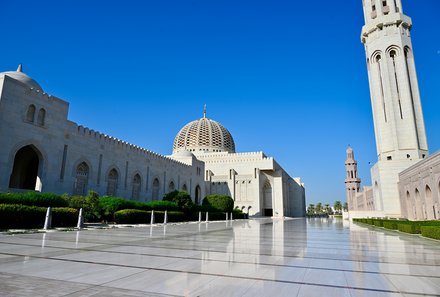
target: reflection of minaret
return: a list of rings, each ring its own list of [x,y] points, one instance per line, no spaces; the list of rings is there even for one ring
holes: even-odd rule
[[[428,148],[416,73],[410,32],[412,25],[411,19],[403,13],[401,0],[363,0],[363,4],[365,20],[361,38],[366,50],[368,72],[374,123],[378,161],[372,169],[372,179],[374,190],[374,197],[377,210],[384,211],[386,215],[400,216],[400,205],[398,187],[398,173],[404,170],[426,156],[428,152]]]
[[[352,148],[348,147],[346,152],[347,154],[347,158],[345,163],[346,171],[346,177],[345,181],[346,189],[346,197],[349,209],[350,210],[354,210],[356,207],[356,201],[355,199],[356,195],[360,190],[360,186],[361,180],[358,176],[357,169],[357,162],[354,158],[354,153]]]

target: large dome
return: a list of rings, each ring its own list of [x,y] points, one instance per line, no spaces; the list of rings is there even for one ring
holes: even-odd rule
[[[235,143],[229,131],[223,126],[217,122],[207,118],[206,119],[206,112],[204,117],[198,120],[193,121],[184,126],[179,132],[175,138],[173,146],[173,154],[184,150],[197,153],[206,152],[224,152],[235,153]]]
[[[29,87],[38,90],[42,90],[42,87],[34,80],[30,77],[24,73],[22,71],[22,66],[21,63],[18,67],[17,71],[13,71],[1,72],[0,74],[0,78],[6,76],[8,76],[23,83]]]

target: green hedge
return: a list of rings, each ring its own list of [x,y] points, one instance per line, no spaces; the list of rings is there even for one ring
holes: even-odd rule
[[[373,225],[379,227],[383,227],[384,220],[378,219],[373,219],[372,222],[373,220]]]
[[[422,236],[426,237],[440,240],[440,227],[436,226],[422,226],[421,228],[421,232]]]
[[[42,228],[44,225],[47,208],[41,207],[23,205],[13,204],[0,204],[0,229],[9,229],[14,228],[18,229],[27,228]],[[52,227],[72,227],[76,225],[78,217],[78,212],[76,209],[66,208],[52,208]]]
[[[50,207],[68,207],[68,201],[64,197],[51,193],[29,192],[24,192],[22,193],[0,193],[0,204],[19,204],[31,206]]]
[[[233,199],[229,196],[225,195],[207,195],[203,200],[202,205],[207,207],[211,207],[219,212],[232,212],[234,207],[234,203]]]
[[[397,222],[399,221],[393,220],[388,220],[383,222],[383,227],[387,229],[397,230],[398,229],[398,225]]]
[[[126,209],[115,212],[114,216],[115,218],[115,222],[119,224],[149,224],[151,221],[151,211],[147,211],[132,209]],[[180,222],[185,221],[185,213],[178,211],[168,211],[168,222]],[[154,211],[155,223],[163,223],[164,219],[164,211]]]
[[[419,234],[420,232],[420,225],[418,224],[402,223],[398,223],[398,230],[405,233],[415,234]]]

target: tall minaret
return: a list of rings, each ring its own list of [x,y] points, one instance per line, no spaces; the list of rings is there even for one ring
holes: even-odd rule
[[[347,158],[345,163],[346,171],[345,186],[346,184],[346,197],[348,205],[349,210],[356,210],[357,208],[356,193],[360,192],[360,188],[361,180],[358,176],[357,167],[357,162],[354,158],[354,153],[352,148],[348,147],[346,151],[347,155]]]
[[[365,46],[373,114],[378,160],[372,169],[372,176],[375,204],[379,211],[391,216],[400,216],[400,204],[397,184],[398,180],[398,173],[424,158],[428,153],[428,148],[421,104],[410,34],[412,23],[411,19],[403,13],[401,0],[363,0],[363,5],[365,20],[365,25],[362,30],[362,42]]]

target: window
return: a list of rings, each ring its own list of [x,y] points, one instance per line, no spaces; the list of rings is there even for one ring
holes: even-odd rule
[[[137,174],[133,177],[132,186],[132,199],[137,200],[139,200],[140,196],[141,184],[141,178],[139,174]]]
[[[35,109],[35,104],[34,106],[33,104],[29,106],[26,114],[26,120],[29,122],[34,122],[36,107]]]
[[[387,160],[392,160],[392,156],[387,156]]]
[[[168,192],[172,192],[175,191],[175,185],[173,181],[172,180],[169,184],[168,188]]]
[[[118,182],[118,174],[117,170],[113,168],[109,173],[108,175],[107,182],[107,195],[110,196],[116,196],[117,192]]]
[[[37,119],[37,124],[41,126],[44,126],[45,123],[45,119],[46,113],[45,109],[41,108],[39,111]]]
[[[153,183],[152,196],[152,200],[159,200],[159,195],[160,183],[158,179],[156,179],[158,178],[154,179]]]
[[[74,195],[78,195],[82,196],[86,195],[89,173],[89,167],[84,161],[77,166],[74,187]]]

